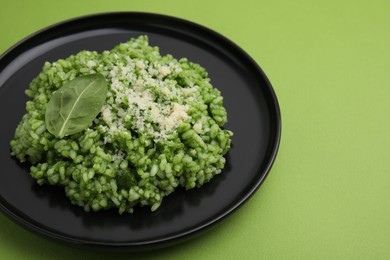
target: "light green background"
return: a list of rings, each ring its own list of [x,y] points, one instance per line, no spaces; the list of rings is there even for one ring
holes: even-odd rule
[[[31,33],[54,23],[81,15],[109,11],[145,11],[173,15],[193,21],[214,29],[234,41],[250,54],[264,70],[272,82],[279,99],[283,120],[282,142],[276,162],[267,180],[254,196],[238,211],[216,228],[196,239],[171,248],[138,254],[107,254],[78,250],[45,240],[24,230],[0,213],[0,259],[111,259],[185,259],[390,259],[390,162],[389,158],[390,136],[390,102],[390,1],[354,1],[331,0],[323,1],[251,0],[225,1],[202,0],[198,1],[170,0],[71,0],[64,1],[46,0],[23,1],[13,0],[0,0],[0,53]]]

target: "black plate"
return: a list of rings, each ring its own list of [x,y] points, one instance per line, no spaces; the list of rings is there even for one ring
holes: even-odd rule
[[[91,248],[120,249],[148,249],[171,245],[200,233],[223,219],[235,210],[253,194],[265,178],[271,167],[276,155],[280,139],[281,123],[279,107],[271,85],[260,68],[246,53],[233,43],[219,34],[199,25],[180,19],[161,15],[142,13],[110,13],[83,17],[63,22],[40,31],[17,44],[0,57],[0,114],[3,122],[0,128],[0,161],[1,165],[0,186],[0,208],[10,218],[24,227],[48,238],[74,245]],[[110,49],[117,44],[142,34],[149,35],[150,44],[159,46],[162,54],[171,53],[175,58],[186,57],[192,61],[200,64],[207,69],[215,87],[221,90],[228,113],[229,122],[226,127],[234,132],[233,147],[227,157],[227,165],[223,172],[202,188],[189,191],[180,190],[165,198],[158,212],[152,213],[146,208],[136,208],[134,214],[118,215],[116,210],[94,213],[85,213],[81,208],[71,205],[61,188],[36,185],[29,174],[28,165],[21,165],[9,155],[10,149],[9,144],[16,127],[25,111],[25,103],[27,99],[24,92],[30,82],[39,72],[44,62],[67,57],[83,49],[100,51]]]

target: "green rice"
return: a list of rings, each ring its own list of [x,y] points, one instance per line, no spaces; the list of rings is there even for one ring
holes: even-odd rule
[[[31,99],[26,104],[26,112],[17,128],[14,138],[11,142],[12,154],[22,162],[31,163],[30,174],[38,183],[63,186],[67,195],[73,204],[83,207],[85,211],[118,208],[119,213],[127,212],[131,213],[135,205],[150,206],[153,212],[161,205],[163,198],[179,187],[190,189],[201,186],[209,181],[222,170],[225,164],[224,156],[230,149],[232,132],[223,128],[228,119],[220,91],[212,86],[206,70],[199,65],[192,63],[185,58],[177,60],[170,55],[161,56],[158,47],[149,46],[147,36],[141,36],[102,53],[82,51],[65,59],[61,59],[52,63],[46,62],[41,72],[31,83],[26,93]],[[81,132],[58,139],[45,128],[45,109],[54,92],[77,76],[99,73],[106,78],[110,85],[104,106],[90,126]]]

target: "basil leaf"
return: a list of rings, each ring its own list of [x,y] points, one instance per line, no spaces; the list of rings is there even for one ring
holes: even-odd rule
[[[54,93],[47,106],[45,113],[45,121],[48,131],[59,138],[80,132],[89,126],[99,113],[105,101],[108,90],[108,84],[104,76],[100,74],[90,74],[92,75],[81,76],[67,82],[58,90]]]

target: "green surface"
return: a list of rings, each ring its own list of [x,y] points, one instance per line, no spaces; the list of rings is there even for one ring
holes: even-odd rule
[[[390,1],[323,1],[319,4],[312,1],[251,1],[247,0],[235,1],[132,0],[92,1],[83,0],[53,1],[42,0],[30,1],[2,0],[0,11],[0,52],[4,51],[19,40],[33,32],[56,22],[86,14],[109,11],[144,11],[173,15],[197,22],[218,31],[238,44],[258,62],[272,82],[280,102],[283,119],[282,141],[278,156],[271,173],[262,187],[244,206],[221,225],[202,236],[178,246],[158,251],[132,255],[119,255],[89,252],[71,248],[53,243],[29,233],[0,214],[0,259],[67,259],[71,258],[118,259],[358,259],[390,259],[390,164],[388,149],[390,145],[390,122],[387,115],[390,111],[390,32]]]

